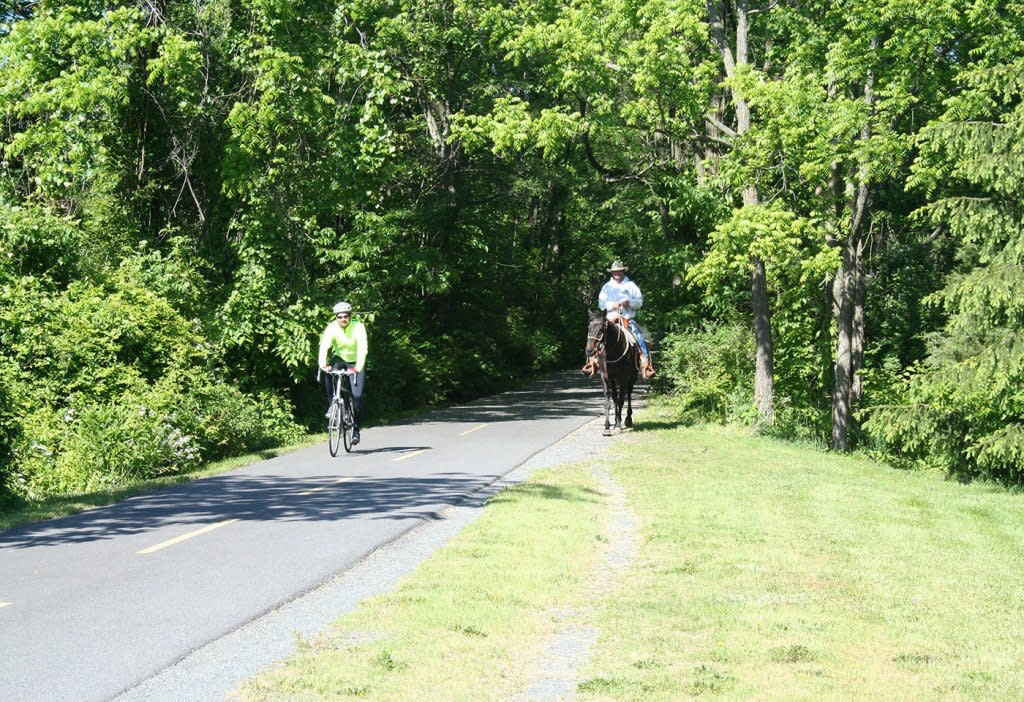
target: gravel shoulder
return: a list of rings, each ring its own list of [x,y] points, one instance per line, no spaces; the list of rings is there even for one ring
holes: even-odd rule
[[[513,698],[513,702],[545,702],[575,700],[580,670],[589,659],[600,632],[593,624],[604,599],[617,585],[620,573],[631,564],[639,548],[639,518],[629,507],[624,490],[612,477],[605,467],[595,462],[593,472],[609,499],[610,515],[605,531],[605,545],[600,561],[589,579],[586,599],[580,607],[550,612],[557,629],[541,646],[541,654],[530,663],[528,681],[520,694]],[[601,428],[599,421],[594,427]]]

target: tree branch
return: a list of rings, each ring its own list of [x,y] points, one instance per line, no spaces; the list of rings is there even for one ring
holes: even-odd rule
[[[735,60],[730,46],[726,37],[721,0],[706,0],[706,6],[710,31],[712,39],[722,55],[726,75],[731,78],[735,71]]]
[[[626,178],[630,176],[628,172],[603,166],[596,158],[593,151],[588,132],[583,132],[582,137],[583,143],[587,160],[598,173],[607,178],[620,179]]]
[[[933,231],[930,235],[926,237],[924,243],[929,244],[933,242],[941,235],[944,230],[944,224],[939,224]]]
[[[729,137],[733,139],[737,137],[736,131],[726,125],[713,115],[710,113],[705,116],[706,121],[720,131],[724,133]]]

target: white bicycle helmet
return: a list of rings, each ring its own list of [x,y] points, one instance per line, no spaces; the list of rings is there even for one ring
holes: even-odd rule
[[[333,308],[333,313],[336,315],[343,313],[351,314],[353,309],[351,304],[347,302],[342,301],[335,304]]]

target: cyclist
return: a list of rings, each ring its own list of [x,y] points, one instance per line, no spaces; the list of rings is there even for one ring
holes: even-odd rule
[[[635,320],[636,310],[643,305],[643,297],[638,285],[626,276],[627,267],[617,258],[607,270],[612,275],[600,291],[598,304],[610,321],[615,322],[624,319],[637,340],[642,352],[641,363],[641,373],[644,378],[649,378],[655,374],[646,342],[640,329]]]
[[[318,362],[320,368],[325,371],[329,370],[354,369],[354,374],[350,376],[350,386],[352,394],[354,417],[353,445],[358,444],[360,440],[359,422],[362,411],[362,400],[365,383],[365,364],[368,350],[366,328],[362,322],[353,320],[352,315],[353,309],[350,303],[342,301],[334,305],[333,310],[335,318],[323,331],[319,347]],[[329,404],[334,395],[334,382],[340,382],[340,377],[325,373],[324,382]]]

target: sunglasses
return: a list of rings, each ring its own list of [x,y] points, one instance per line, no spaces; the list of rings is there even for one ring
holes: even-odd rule
[[[336,318],[340,319],[345,318],[350,318],[352,314],[348,313],[340,313],[336,315]]]

